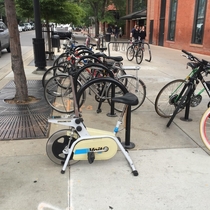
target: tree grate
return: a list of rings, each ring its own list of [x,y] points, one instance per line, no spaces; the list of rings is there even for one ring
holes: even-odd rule
[[[14,97],[16,91],[14,81],[10,81],[0,92],[0,140],[7,140],[30,139],[34,139],[47,138],[49,134],[49,129],[48,118],[53,110],[46,101],[44,97],[44,90],[41,80],[27,80],[28,90],[28,95],[33,96],[40,99],[38,102],[26,105],[10,104],[6,103],[4,99],[10,99]]]

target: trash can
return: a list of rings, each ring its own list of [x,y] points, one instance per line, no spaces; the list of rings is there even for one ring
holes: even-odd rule
[[[52,47],[54,48],[58,48],[59,50],[60,46],[60,39],[59,35],[52,35],[51,39],[52,41]]]
[[[110,42],[111,38],[111,34],[109,33],[108,32],[105,36],[105,40],[106,42]]]

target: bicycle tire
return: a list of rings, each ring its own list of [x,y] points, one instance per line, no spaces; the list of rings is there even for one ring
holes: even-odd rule
[[[60,64],[61,63],[67,61],[67,59],[70,55],[70,53],[68,52],[64,52],[66,53],[62,53],[62,54],[58,56],[58,59],[57,57],[53,64],[53,66],[59,66]]]
[[[137,105],[133,106],[131,106],[131,111],[133,111],[137,109],[142,105],[145,100],[146,96],[146,87],[143,81],[139,79],[138,80],[135,76],[129,75],[126,75],[119,77],[117,80],[123,84],[129,92],[130,92],[137,96],[139,102]],[[115,107],[114,105],[115,110],[121,112],[123,109],[123,105],[118,103],[115,103]],[[116,88],[115,88],[117,96],[119,96],[123,94]],[[110,94],[111,86],[108,88],[110,88],[107,92],[107,94]],[[110,99],[108,100],[109,104],[111,104],[111,100]]]
[[[100,78],[95,78],[89,81],[82,86],[78,91],[77,96],[77,100],[80,101],[83,94],[87,89],[91,89],[94,94],[90,94],[88,95],[90,98],[84,102],[86,103],[90,102],[92,104],[83,104],[84,107],[88,107],[91,105],[92,107],[96,106],[98,107],[98,103],[94,103],[93,98],[95,98],[95,101],[100,102],[104,102],[109,99],[111,100],[112,97],[117,96],[119,96],[119,94],[117,95],[113,91],[111,95],[108,95],[107,92],[106,92],[111,85],[112,84],[119,89],[122,94],[123,95],[129,91],[124,87],[122,83],[113,78],[109,77],[102,77]],[[96,91],[92,90],[93,89],[94,86],[96,90]],[[97,112],[98,110],[98,108],[96,108]],[[93,107],[92,109],[94,109]]]
[[[200,124],[199,128],[201,139],[208,150],[210,150],[210,108],[208,108],[204,113],[202,116],[201,121],[200,119]]]
[[[167,124],[167,127],[169,127],[172,122],[177,114],[179,114],[177,113],[181,111],[179,110],[181,110],[185,107],[186,101],[187,98],[189,93],[190,93],[191,89],[191,88],[189,85],[188,88],[187,88],[182,96],[179,97],[181,97],[181,101],[180,99],[179,103],[174,111],[173,115],[172,115]]]
[[[167,118],[171,117],[176,107],[176,104],[174,100],[175,98],[175,96],[179,95],[179,94],[183,87],[186,81],[182,79],[176,79],[178,80],[174,80],[166,84],[159,92],[155,100],[155,110],[158,115],[162,117]]]
[[[45,72],[43,75],[42,80],[42,85],[44,88],[46,84],[49,79],[53,77],[57,74],[56,71],[62,73],[64,73],[66,70],[65,71],[66,67],[62,66],[54,66],[50,68],[46,71]]]
[[[57,164],[62,165],[63,165],[66,159],[67,155],[68,154],[64,154],[63,151],[68,145],[69,144],[69,148],[70,148],[73,142],[79,137],[77,133],[75,132],[74,131],[74,136],[70,143],[69,143],[70,133],[70,129],[62,129],[64,130],[60,130],[52,134],[49,138],[46,145],[46,151],[47,155],[51,161]],[[71,158],[70,157],[69,165],[71,165],[79,161],[74,160],[71,160]]]
[[[44,91],[44,96],[48,104],[55,110],[61,113],[72,113],[74,110],[74,102],[70,79],[68,75],[57,75],[48,80],[48,81],[45,86]],[[85,91],[79,104],[79,108],[84,103],[86,96]],[[78,81],[77,82],[77,90],[81,88],[82,84]]]
[[[128,61],[132,61],[134,57],[135,53],[133,46],[129,46],[126,52],[126,56]]]
[[[143,59],[144,53],[142,49],[142,48],[139,47],[136,53],[136,62],[137,64],[141,64],[141,63]]]

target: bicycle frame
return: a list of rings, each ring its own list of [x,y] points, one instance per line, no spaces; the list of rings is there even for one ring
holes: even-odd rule
[[[204,67],[202,63],[197,69],[197,70],[193,72],[192,76],[189,77],[187,82],[184,85],[180,93],[176,98],[176,102],[180,100],[180,101],[175,110],[168,123],[167,122],[167,126],[168,128],[178,112],[178,109],[186,107],[185,116],[186,117],[180,119],[187,121],[191,121],[189,118],[189,113],[190,101],[195,90],[197,85],[199,84],[199,80],[201,82],[204,88],[202,89],[206,90],[207,93],[210,98],[210,89],[209,89],[207,84],[203,77],[202,72],[204,71]],[[203,93],[203,90],[202,91]]]

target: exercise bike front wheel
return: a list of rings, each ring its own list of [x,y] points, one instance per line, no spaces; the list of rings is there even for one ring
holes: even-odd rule
[[[61,165],[63,165],[66,159],[67,155],[68,154],[64,154],[63,151],[64,149],[68,150],[76,139],[78,138],[78,134],[76,133],[73,134],[73,137],[71,141],[70,139],[72,131],[68,129],[62,129],[64,130],[60,130],[51,135],[48,140],[46,146],[46,152],[50,160],[55,163]],[[70,157],[69,165],[71,165],[79,161],[71,160],[71,158]],[[69,142],[70,141],[72,142]]]

